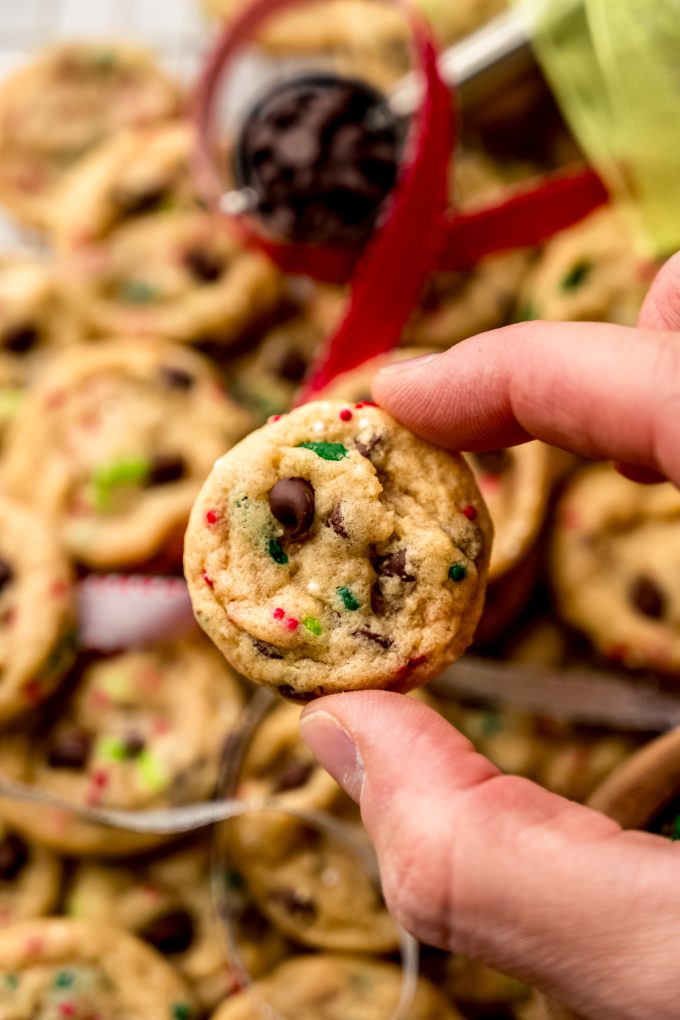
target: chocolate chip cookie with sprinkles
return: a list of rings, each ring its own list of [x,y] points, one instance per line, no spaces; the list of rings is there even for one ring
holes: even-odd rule
[[[74,164],[103,140],[122,128],[152,124],[177,116],[181,107],[178,87],[156,64],[148,52],[132,45],[105,41],[62,44],[48,50],[9,76],[0,90],[0,200],[24,222],[42,227],[49,220],[55,187]]]
[[[199,634],[146,648],[82,661],[65,689],[37,720],[34,729],[7,733],[0,744],[0,776],[36,786],[77,805],[139,810],[189,803],[211,796],[217,784],[220,761],[226,741],[238,726],[242,704],[241,688],[233,674],[205,639]],[[1,800],[0,814],[19,830],[42,844],[76,855],[124,855],[163,842],[163,837],[107,829],[81,820],[59,808],[37,809],[28,802]]]
[[[76,1020],[190,1020],[197,1015],[185,985],[170,965],[154,950],[123,930],[98,923],[57,918],[27,921],[0,932],[0,1015],[10,1020],[54,1020],[64,1018]]]
[[[211,364],[199,354],[180,346],[130,338],[70,349],[51,361],[49,372],[38,381],[11,425],[2,472],[4,488],[19,498],[39,504],[53,516],[66,548],[76,560],[93,568],[113,568],[143,563],[181,535],[199,486],[215,460],[250,428],[250,416],[226,395]]]
[[[492,536],[491,522],[471,472],[460,456],[434,447],[410,433],[374,405],[321,401],[303,406],[254,432],[216,463],[193,508],[185,543],[185,569],[196,618],[234,667],[250,678],[301,702],[336,691],[374,687],[406,691],[423,684],[462,653],[470,642],[482,608]]]
[[[6,722],[32,710],[56,688],[72,664],[75,654],[76,623],[71,570],[53,522],[40,511],[2,496],[0,500],[0,722]]]

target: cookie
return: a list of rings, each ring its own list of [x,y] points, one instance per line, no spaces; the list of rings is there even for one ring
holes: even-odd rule
[[[104,243],[82,244],[61,261],[65,292],[73,311],[89,329],[101,335],[128,334],[159,336],[184,342],[209,343],[227,349],[276,305],[281,295],[282,278],[272,263],[263,254],[243,247],[228,222],[201,210],[169,209],[163,213],[130,219],[111,232]]]
[[[62,868],[59,859],[43,848],[27,840],[0,821],[0,929],[21,921],[49,914],[56,905],[60,891]]]
[[[675,595],[680,549],[677,538],[680,519],[680,493],[671,485],[641,486],[622,477],[609,465],[587,466],[574,477],[557,506],[552,543],[552,580],[559,610],[564,619],[587,635],[594,646],[607,657],[632,668],[645,667],[676,675],[680,670],[680,603]]]
[[[119,929],[107,925],[59,918],[27,921],[0,932],[0,1015],[9,1020],[50,1020],[68,1016],[76,1019],[124,1017],[128,1020],[191,1020],[195,1013],[183,982],[161,956],[139,940]]]
[[[151,124],[177,116],[180,106],[177,86],[156,65],[148,52],[131,45],[101,41],[64,44],[51,48],[9,76],[0,89],[0,200],[25,223],[41,226],[48,220],[55,186],[75,163],[102,141],[121,128]]]
[[[600,321],[634,325],[654,272],[652,265],[637,254],[625,220],[614,210],[609,208],[593,214],[576,226],[562,232],[547,243],[538,261],[524,281],[520,293],[517,315],[519,319],[540,319],[565,321]]]
[[[291,959],[277,968],[273,973],[223,1005],[211,1020],[259,1020],[264,1009],[280,1011],[286,1017],[294,1017],[299,1020],[391,1020],[396,1012],[402,988],[402,971],[393,964],[345,956],[315,955]],[[414,999],[408,1010],[409,1020],[460,1020],[460,1014],[446,1002],[429,982],[421,978],[418,982]]]
[[[134,810],[155,809],[190,803],[211,796],[216,788],[221,758],[227,737],[238,727],[243,698],[236,679],[202,636],[196,635],[141,649],[83,661],[62,697],[49,705],[33,731],[7,733],[0,746],[0,776],[28,783],[78,805]],[[163,842],[161,837],[104,828],[80,820],[59,809],[44,808],[37,812],[33,804],[7,800],[0,802],[0,813],[14,826],[42,844],[76,855],[120,855]]]
[[[197,620],[231,663],[245,676],[302,702],[333,691],[376,687],[405,691],[425,683],[464,651],[473,635],[483,602],[492,528],[471,473],[460,456],[441,450],[414,436],[377,407],[326,401],[308,404],[254,432],[217,462],[194,505],[185,541],[185,572]]]
[[[2,664],[0,683],[0,721],[5,722],[33,709],[59,684],[74,659],[76,631],[74,599],[70,567],[53,525],[36,499],[36,510],[3,496],[0,500],[0,653]]]
[[[260,425],[273,415],[285,413],[291,408],[295,396],[323,339],[322,330],[312,322],[308,316],[301,314],[266,331],[259,340],[255,349],[225,365],[224,374],[227,389],[231,396],[249,410]]]
[[[53,517],[66,548],[75,559],[93,568],[112,568],[141,563],[157,553],[181,533],[200,484],[219,455],[248,430],[250,417],[226,396],[209,362],[197,353],[178,346],[144,340],[125,339],[67,351],[52,360],[49,371],[36,384],[14,420],[8,434],[2,474],[5,489],[18,498],[41,505]]]
[[[208,835],[191,844],[152,860],[138,862],[133,866],[81,862],[75,870],[66,896],[66,913],[73,917],[103,923],[114,923],[138,936],[168,958],[186,982],[202,1010],[209,1012],[240,988],[239,972],[231,966],[222,925],[216,913],[211,880],[211,839]],[[262,919],[253,908],[244,906],[241,916],[235,917],[238,953],[247,974],[255,979],[283,960],[287,944],[282,936]],[[232,873],[224,864],[224,884],[232,883]]]

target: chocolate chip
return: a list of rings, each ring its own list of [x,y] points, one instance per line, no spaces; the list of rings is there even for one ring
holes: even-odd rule
[[[146,479],[146,484],[152,486],[171,483],[182,479],[186,473],[186,464],[182,457],[177,455],[158,455],[152,460],[150,469]]]
[[[283,655],[277,651],[274,647],[262,641],[253,638],[253,645],[258,652],[265,657],[274,660],[283,660]]]
[[[192,917],[185,909],[174,909],[151,920],[139,933],[142,938],[163,954],[170,955],[184,952],[189,949],[194,940],[195,934],[195,926]]]
[[[389,649],[394,644],[393,639],[369,630],[363,628],[353,632],[354,636],[361,636],[377,644],[385,650]]]
[[[364,442],[355,438],[355,447],[360,454],[369,460],[373,451],[381,439],[381,436],[376,434],[372,436],[369,440]]]
[[[112,193],[112,201],[122,216],[135,216],[155,211],[168,198],[168,189],[165,183],[150,183],[137,188],[118,187]]]
[[[629,595],[631,602],[642,614],[653,619],[661,619],[665,616],[667,602],[665,594],[655,581],[645,575],[639,575],[633,582],[630,588]]]
[[[275,785],[273,789],[273,793],[281,793],[293,790],[298,789],[304,785],[315,770],[315,764],[312,760],[306,762],[293,759],[278,773]]]
[[[381,616],[385,614],[387,607],[387,603],[378,581],[372,586],[371,593],[371,609],[374,615]]]
[[[342,538],[348,539],[349,535],[346,529],[340,502],[334,506],[334,507],[327,521],[327,526],[332,528],[335,533]]]
[[[14,576],[12,566],[5,560],[0,558],[0,591],[2,591],[12,580]]]
[[[493,475],[500,475],[506,470],[510,462],[510,455],[508,451],[504,449],[499,449],[480,452],[472,454],[472,458],[474,463],[482,473]]]
[[[194,278],[204,283],[215,283],[223,273],[225,268],[224,260],[217,254],[208,250],[197,248],[189,251],[185,254],[184,261],[187,268]]]
[[[40,341],[40,333],[38,328],[31,324],[22,324],[10,328],[2,335],[2,346],[10,352],[19,354],[28,352],[36,347]]]
[[[57,731],[51,740],[47,755],[47,760],[50,767],[62,769],[81,770],[87,763],[93,741],[93,735],[83,727],[72,726]]]
[[[278,690],[281,696],[293,702],[300,703],[307,703],[315,699],[318,695],[313,692],[304,692],[298,691],[290,685],[286,684],[279,685]]]
[[[29,853],[27,844],[17,834],[9,833],[0,842],[0,881],[8,882],[16,879],[28,863]]]
[[[196,380],[194,376],[186,370],[175,366],[163,365],[160,369],[161,380],[168,386],[183,391],[189,391],[194,385]]]
[[[280,479],[269,492],[269,506],[274,517],[289,530],[289,537],[294,540],[299,540],[308,534],[313,524],[315,515],[315,496],[314,489],[310,483],[304,479],[297,477]]]
[[[379,576],[388,577],[395,576],[406,582],[415,582],[415,576],[408,573],[406,569],[406,549],[401,549],[384,556],[377,556],[373,561],[374,568]]]
[[[307,370],[307,361],[298,350],[290,349],[285,352],[276,368],[276,373],[284,380],[295,383],[302,380]]]
[[[280,906],[288,913],[301,922],[311,923],[317,918],[317,909],[313,901],[309,897],[304,896],[292,889],[282,888],[271,891],[268,898],[274,903]]]
[[[138,757],[144,751],[146,744],[145,740],[139,733],[131,733],[123,739],[123,750],[126,759],[132,760]]]

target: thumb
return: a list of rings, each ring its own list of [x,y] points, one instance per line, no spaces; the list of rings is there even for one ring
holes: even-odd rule
[[[649,290],[640,313],[638,324],[641,329],[651,330],[672,331],[676,332],[680,330],[680,253],[676,253],[661,268],[655,278]]]
[[[386,899],[395,916],[421,940],[471,956],[516,976],[594,1019],[638,1020],[641,1016],[671,1017],[680,941],[680,913],[669,890],[677,888],[678,858],[671,843],[648,834],[624,832],[609,818],[551,794],[524,779],[501,775],[465,738],[426,705],[393,693],[370,691],[330,696],[312,704],[302,715],[302,736],[320,761],[360,804],[363,818],[378,853]]]

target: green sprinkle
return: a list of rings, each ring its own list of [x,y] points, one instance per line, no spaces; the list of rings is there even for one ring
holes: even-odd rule
[[[54,980],[54,987],[58,989],[69,989],[75,984],[75,975],[68,971],[59,971]]]
[[[669,834],[671,841],[676,841],[680,840],[680,815],[677,815],[672,824],[670,834]]]
[[[360,603],[349,588],[345,586],[337,588],[337,592],[341,599],[345,608],[350,611],[354,611],[360,608]]]
[[[288,563],[288,557],[277,540],[273,539],[268,539],[267,549],[268,553],[272,560],[280,565],[284,565]]]
[[[121,302],[134,305],[142,305],[151,303],[159,294],[158,288],[143,280],[137,280],[134,279],[121,282],[118,292],[118,297]]]
[[[320,458],[330,461],[339,461],[347,457],[349,452],[343,444],[339,443],[310,441],[299,443],[297,447],[308,449],[317,454]]]
[[[166,788],[167,784],[167,777],[162,768],[158,759],[147,750],[143,750],[136,759],[136,762],[140,777],[149,791],[156,793],[160,792]]]
[[[137,457],[127,457],[98,466],[92,473],[92,480],[95,486],[108,487],[131,484],[137,484],[144,481],[148,476],[150,469],[150,462],[147,458]]]
[[[116,738],[108,737],[102,737],[96,742],[95,756],[102,759],[112,761],[124,761],[128,756],[127,750],[124,742]]]
[[[174,1003],[171,1008],[171,1014],[172,1020],[190,1020],[192,1013],[191,1007],[185,1003]]]
[[[501,714],[497,712],[487,712],[483,714],[482,725],[482,733],[484,737],[489,737],[503,730],[503,722]]]
[[[571,291],[576,289],[583,284],[591,272],[592,264],[589,259],[582,259],[575,263],[563,278],[560,284],[561,291]]]
[[[322,628],[318,618],[311,616],[303,618],[303,625],[306,630],[317,636],[322,633]]]
[[[465,565],[459,562],[454,564],[449,568],[448,575],[453,582],[460,582],[464,580],[467,575],[467,569]]]
[[[7,973],[4,978],[4,982],[7,987],[12,990],[16,990],[20,983],[20,979],[18,974],[14,973]]]

